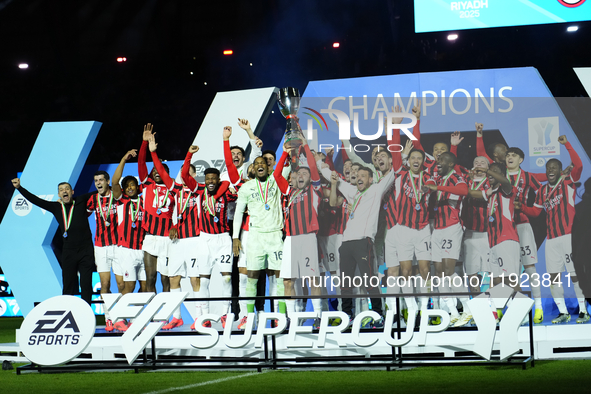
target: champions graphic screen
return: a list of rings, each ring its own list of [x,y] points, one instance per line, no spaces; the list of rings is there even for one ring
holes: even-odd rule
[[[415,20],[415,33],[429,32],[528,25],[575,22],[591,20],[591,1],[581,0],[477,0],[463,1],[441,0],[414,0]]]

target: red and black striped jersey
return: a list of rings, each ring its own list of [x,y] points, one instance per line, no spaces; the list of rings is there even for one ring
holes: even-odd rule
[[[421,192],[421,186],[427,183],[434,184],[434,182],[429,174],[423,171],[418,175],[413,175],[412,172],[403,168],[394,182],[394,190],[396,201],[397,223],[413,229],[421,229],[428,225],[429,216],[428,215],[428,195]],[[415,189],[418,194],[415,196]]]
[[[574,182],[570,176],[566,177],[554,187],[548,184],[539,189],[536,196],[534,207],[539,208],[544,208],[547,214],[546,218],[547,234],[547,239],[552,239],[564,235],[572,233],[572,227],[575,211],[575,205],[576,187]]]
[[[487,229],[490,248],[505,241],[510,240],[519,242],[519,239],[514,219],[514,202],[517,194],[517,190],[514,186],[511,192],[507,194],[503,192],[502,187],[498,187],[488,199],[487,215],[489,218],[488,228]],[[494,220],[490,221],[491,216]]]
[[[228,204],[237,200],[238,195],[233,193],[229,190],[226,190],[226,192],[216,199],[204,191],[202,195],[202,202],[201,213],[199,220],[201,231],[208,234],[216,234],[229,233],[228,216]],[[237,189],[242,185],[242,181],[239,184],[235,185]]]
[[[463,200],[461,215],[462,222],[466,229],[478,232],[487,232],[488,221],[487,208],[488,204],[486,200],[474,198],[469,196]],[[469,190],[485,191],[489,189],[490,185],[486,177],[481,180],[477,181],[470,179],[468,181]]]
[[[444,191],[437,191],[432,193],[434,196],[434,229],[443,229],[461,222],[460,215],[460,210],[463,196]],[[454,171],[447,177],[438,176],[436,180],[437,186],[450,186],[465,185],[466,183],[463,177]]]
[[[516,188],[517,192],[516,201],[520,202],[524,205],[526,205],[530,189],[536,191],[541,188],[541,183],[531,174],[520,169],[519,171],[514,174],[507,173],[507,177]],[[526,214],[518,210],[515,216],[515,220],[516,224],[529,223],[529,220]]]
[[[286,235],[293,236],[313,233],[317,233],[319,228],[318,219],[318,207],[321,199],[320,192],[310,185],[302,190],[300,189],[290,188],[289,199],[287,203],[287,221],[285,225]]]
[[[94,212],[96,221],[95,242],[95,246],[103,247],[104,246],[117,245],[118,238],[117,233],[117,202],[113,197],[112,192],[110,192],[105,196],[101,196],[98,194],[94,194],[88,199],[87,206],[87,212]]]
[[[177,198],[176,197],[182,187],[174,182],[169,190],[164,184],[156,184],[151,178],[147,178],[140,186],[140,190],[144,196],[144,216],[143,227],[147,234],[162,236],[168,236],[170,229],[173,225],[172,219]]]
[[[124,195],[118,200],[117,213],[118,224],[117,228],[118,234],[118,245],[127,248],[137,250],[141,250],[145,233],[145,231],[142,226],[144,214],[142,201],[143,197],[141,195],[136,198],[132,199]]]
[[[197,191],[193,192],[188,187],[184,186],[179,191],[176,196],[177,212],[177,235],[179,239],[182,239],[196,237],[200,234],[200,227],[199,220],[200,210],[201,194],[203,190],[203,186],[198,186]]]
[[[397,213],[396,208],[396,197],[394,188],[396,184],[394,184],[387,190],[382,199],[382,205],[385,212],[385,217],[387,228],[390,229],[396,225],[397,223],[396,217]]]

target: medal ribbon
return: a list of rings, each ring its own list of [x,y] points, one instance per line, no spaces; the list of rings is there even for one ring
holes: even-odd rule
[[[298,190],[290,199],[288,204],[288,208],[292,204],[294,200],[296,200],[298,196],[302,193],[302,190]]]
[[[546,194],[546,200],[547,202],[550,198],[550,197],[555,191],[559,185],[563,182],[564,178],[564,177],[562,174],[559,179],[556,184],[556,185],[553,186],[551,190],[549,190],[550,185],[548,183],[547,186],[547,190],[548,190]]]
[[[518,171],[517,176],[515,182],[513,186],[516,187],[519,183],[519,181],[521,177],[521,168],[519,168],[519,173]],[[506,175],[508,179],[510,179],[510,175],[508,170],[507,169]]]
[[[366,189],[362,192],[359,192],[359,196],[355,199],[352,209],[350,213],[350,215],[354,215],[353,214],[360,202],[361,198],[369,189],[370,188]]]
[[[454,171],[452,170],[448,175],[444,177],[443,184],[440,186],[445,186],[448,180],[453,173]],[[439,201],[443,192],[442,191],[438,191],[437,197],[437,201]]]
[[[138,215],[137,214],[139,207],[140,202],[139,197],[136,199],[136,203],[134,206],[134,201],[132,200],[130,200],[130,205],[131,221],[136,223]]]
[[[262,203],[266,205],[267,204],[269,188],[269,176],[267,176],[267,178],[265,182],[265,191],[263,194],[263,189],[262,184],[257,178],[257,184],[259,189],[259,193]],[[263,196],[264,194],[264,198]]]
[[[498,194],[496,191],[493,197],[491,197],[489,212],[489,217],[492,217],[496,209],[495,204],[496,200],[497,201]]]
[[[188,205],[188,200],[189,202],[190,198],[191,193],[189,192],[188,191],[187,196],[183,203],[184,188],[180,190],[179,197],[179,207],[181,207],[180,214],[181,215],[184,213]]]
[[[479,190],[480,188],[486,180],[487,179],[485,176],[475,188],[474,186],[476,182],[474,180],[472,184],[471,190]]]
[[[66,233],[70,227],[73,215],[72,215],[74,207],[74,202],[73,202],[68,214],[66,214],[66,210],[65,205],[64,203],[60,201],[64,223],[64,232]]]
[[[113,198],[113,195],[114,194],[110,193],[108,206],[106,211],[107,212],[103,213],[103,207],[101,203],[102,197],[99,195],[97,195],[98,204],[99,210],[100,215],[103,220],[103,221],[108,222],[107,217],[111,215],[110,214]]]
[[[420,203],[421,197],[422,199],[422,193],[421,193],[420,197],[418,192],[417,194],[417,185],[415,185],[415,183],[413,179],[412,173],[409,172],[409,178],[414,194],[415,203]],[[418,190],[421,190],[422,186],[423,178],[423,171],[421,171],[419,175],[418,184]]]
[[[209,212],[210,215],[215,216],[215,201],[213,196],[210,197],[208,194],[208,191],[206,187],[204,194],[206,211]]]
[[[165,197],[164,197],[162,205],[159,205],[159,198],[158,187],[156,187],[154,188],[155,198],[155,207],[159,209],[164,207],[167,203],[169,195],[169,190],[167,189]]]

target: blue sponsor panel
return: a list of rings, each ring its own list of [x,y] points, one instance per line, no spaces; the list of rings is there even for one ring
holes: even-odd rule
[[[62,293],[62,281],[61,268],[51,247],[52,240],[58,227],[53,215],[31,204],[22,197],[19,192],[15,191],[8,209],[0,225],[0,236],[7,245],[18,245],[18,247],[0,248],[0,259],[3,271],[18,301],[22,313],[26,315],[34,306],[34,302],[39,302]],[[21,184],[31,192],[49,201],[57,201],[57,183],[66,182],[75,185],[102,123],[90,121],[88,122],[54,122],[44,123],[21,176]]]
[[[529,0],[525,1],[509,0],[466,0],[462,1],[446,0],[414,0],[415,32],[419,33],[427,32],[473,29],[528,25],[585,21],[591,19],[591,4],[583,0]]]

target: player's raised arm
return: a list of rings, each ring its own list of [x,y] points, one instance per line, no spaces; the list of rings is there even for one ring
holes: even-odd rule
[[[425,151],[420,141],[421,141],[420,126],[421,107],[422,103],[421,100],[415,98],[415,105],[412,109],[412,114],[417,118],[417,122],[415,126],[413,128],[413,135],[416,139],[413,143],[415,148],[420,150]]]
[[[402,160],[401,151],[398,151],[397,147],[401,145],[400,135],[400,131],[397,129],[392,132],[392,139],[388,139],[388,149],[391,153],[393,168],[394,172],[399,172],[402,166]],[[393,118],[393,122],[399,124],[402,122],[403,118],[398,116],[397,118]],[[399,106],[392,108],[394,113],[401,112]],[[392,147],[392,149],[389,148]]]
[[[185,185],[194,193],[198,190],[199,185],[195,179],[190,175],[189,171],[191,162],[193,155],[199,151],[199,147],[195,145],[191,145],[188,150],[183,164],[181,170],[181,177]]]
[[[291,147],[284,150],[281,157],[274,170],[273,175],[278,187],[282,194],[289,194],[289,184],[285,178],[282,173],[283,167],[285,162],[290,155],[293,148]]]
[[[583,168],[581,159],[572,146],[567,140],[567,136],[563,135],[558,138],[559,143],[565,146],[569,153],[573,166],[572,170],[570,172],[571,179],[576,182],[580,180],[581,173]]]
[[[148,148],[148,140],[152,135],[153,125],[150,123],[144,126],[144,127],[142,144],[138,153],[138,175],[141,183],[145,183],[147,180],[149,174],[147,169],[146,160],[146,152]]]
[[[251,128],[250,122],[246,119],[242,119],[238,118],[238,125],[247,132],[250,140],[251,150],[250,156],[255,158],[261,156],[262,152],[262,141],[254,135],[254,133]]]
[[[483,124],[481,123],[475,123],[475,125],[477,133],[476,146],[477,152],[477,156],[482,156],[486,158],[489,162],[489,164],[493,164],[493,160],[488,156],[484,145],[483,136]]]
[[[137,157],[137,149],[132,149],[125,154],[121,160],[114,173],[112,179],[112,191],[114,199],[118,199],[121,197],[122,191],[120,184],[120,182],[126,162],[133,157]]]
[[[162,164],[156,152],[157,146],[158,145],[155,141],[155,134],[152,134],[149,140],[149,147],[152,157],[153,162],[156,169],[162,180],[168,189],[172,189],[174,185],[174,180],[170,177],[168,173]]]
[[[53,203],[49,201],[42,199],[31,193],[23,187],[20,183],[20,178],[14,178],[11,182],[15,189],[19,191],[23,197],[33,204],[45,210],[50,211]]]
[[[331,185],[329,199],[329,205],[332,207],[336,207],[341,206],[344,200],[343,196],[338,196],[337,190],[338,186],[339,181],[340,183],[339,174],[335,171],[333,171],[330,179]]]
[[[240,181],[240,176],[236,167],[233,161],[230,145],[229,141],[232,134],[232,128],[229,126],[225,126],[223,130],[223,144],[224,158],[230,181],[233,185]]]
[[[304,152],[310,171],[311,177],[310,179],[313,186],[317,188],[320,186],[320,175],[319,175],[316,163],[315,158],[310,149],[305,138],[300,138],[303,146]]]

